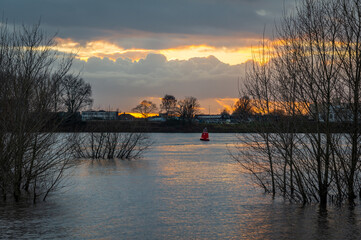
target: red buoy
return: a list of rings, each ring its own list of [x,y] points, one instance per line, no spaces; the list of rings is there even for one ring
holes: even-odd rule
[[[207,129],[208,128],[204,128],[204,129],[201,136],[200,140],[203,141],[209,141],[209,135]]]

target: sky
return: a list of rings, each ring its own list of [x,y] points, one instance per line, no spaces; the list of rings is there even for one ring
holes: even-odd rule
[[[239,96],[238,83],[242,78],[265,29],[267,37],[271,37],[274,31],[274,25],[281,17],[284,10],[292,9],[295,0],[101,0],[0,0],[0,10],[8,23],[31,25],[40,21],[43,29],[50,34],[55,34],[58,51],[77,53],[72,71],[76,73],[81,72],[81,77],[92,85],[94,102],[93,109],[116,110],[128,112],[144,99],[152,101],[158,105],[165,94],[173,95],[179,100],[189,96],[194,96],[199,100],[203,113],[218,114],[225,108],[230,109]]]

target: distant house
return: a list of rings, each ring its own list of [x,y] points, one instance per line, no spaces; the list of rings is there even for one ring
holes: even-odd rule
[[[81,114],[80,112],[70,113],[61,111],[59,112],[54,113],[57,118],[60,119],[67,121],[78,121],[82,120]]]
[[[200,123],[213,123],[217,124],[226,123],[230,123],[230,119],[229,116],[227,116],[219,114],[220,115],[196,115],[195,119]]]
[[[166,120],[167,119],[161,116],[155,116],[153,117],[148,117],[148,121],[155,122],[165,122]]]
[[[82,121],[95,120],[116,120],[118,115],[118,112],[116,111],[107,111],[101,110],[99,111],[84,111],[81,113],[81,117]]]
[[[327,108],[320,106],[319,105],[317,110],[315,106],[316,105],[312,104],[310,106],[310,111],[309,116],[310,120],[316,120],[317,116],[320,122],[324,122],[325,121],[327,116],[325,115],[329,114],[328,115],[329,122],[351,122],[353,119],[353,113],[350,106],[347,104],[339,104],[331,105],[330,104],[328,113],[326,112]],[[359,116],[359,120],[360,118],[361,116]]]
[[[118,114],[118,118],[116,119],[123,121],[131,121],[136,120],[136,118],[130,114],[128,114],[124,112],[125,113],[120,113]]]
[[[254,115],[249,115],[251,114],[243,116],[236,113],[232,113],[232,115],[230,115],[230,121],[233,123],[250,122],[254,120]]]

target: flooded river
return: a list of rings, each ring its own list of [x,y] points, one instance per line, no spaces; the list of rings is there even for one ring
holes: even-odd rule
[[[359,206],[351,210],[346,207],[340,208],[331,208],[326,212],[319,212],[317,205],[304,207],[277,199],[273,200],[267,195],[263,194],[229,157],[227,146],[231,147],[236,138],[234,134],[210,134],[211,142],[199,142],[200,134],[161,134],[155,133],[150,135],[155,142],[153,146],[141,159],[134,161],[86,161],[74,171],[65,188],[52,194],[45,203],[41,202],[35,205],[23,203],[18,204],[0,203],[0,239],[328,239],[361,239],[361,211]]]

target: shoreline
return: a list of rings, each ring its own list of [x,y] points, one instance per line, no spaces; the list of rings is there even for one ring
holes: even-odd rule
[[[105,121],[98,120],[94,121],[80,122],[62,124],[57,128],[56,132],[126,132],[169,133],[201,133],[206,126],[209,133],[257,133],[261,132],[276,133],[285,133],[289,132],[298,133],[308,133],[317,132],[317,127],[323,127],[323,124],[317,125],[312,122],[288,123],[286,124],[281,121],[273,122],[245,122],[228,124],[200,123],[178,122],[157,122],[135,121]],[[348,124],[334,123],[332,126],[332,133],[348,133],[353,128]]]

